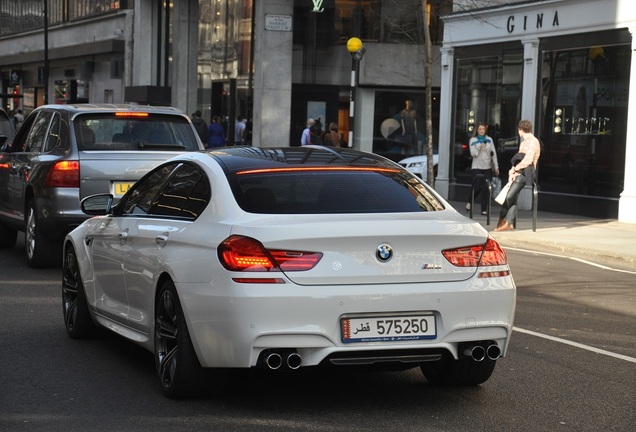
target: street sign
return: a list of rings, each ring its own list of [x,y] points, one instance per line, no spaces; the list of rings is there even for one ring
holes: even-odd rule
[[[292,31],[292,15],[283,15],[265,14],[265,30],[274,31]]]
[[[17,70],[10,70],[10,83],[12,86],[19,85],[20,83],[21,75],[21,71]]]

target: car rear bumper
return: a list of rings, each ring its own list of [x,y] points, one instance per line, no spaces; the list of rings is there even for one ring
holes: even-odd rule
[[[441,284],[437,284],[434,291],[427,285],[415,284],[392,286],[339,286],[305,287],[291,284],[277,285],[235,285],[232,289],[242,295],[227,297],[212,295],[213,287],[178,286],[192,340],[202,365],[206,367],[253,367],[258,365],[264,351],[293,351],[301,356],[300,366],[316,366],[334,357],[355,353],[386,352],[389,357],[401,351],[418,350],[422,353],[448,352],[455,358],[463,354],[457,350],[461,343],[473,342],[496,343],[504,356],[512,330],[515,308],[516,290],[511,276]],[[342,342],[341,319],[353,317],[398,316],[404,314],[431,314],[435,317],[436,333],[434,338],[406,341]]]

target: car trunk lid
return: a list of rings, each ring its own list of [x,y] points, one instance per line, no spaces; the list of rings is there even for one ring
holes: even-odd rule
[[[417,213],[321,215],[317,222],[315,215],[274,216],[254,225],[246,224],[232,233],[257,239],[269,250],[319,252],[324,255],[317,265],[309,271],[286,271],[286,276],[295,283],[302,285],[410,283],[457,281],[470,278],[476,272],[476,267],[456,267],[442,255],[442,250],[485,244],[488,233],[478,224],[466,219],[452,210]],[[285,229],[273,229],[275,224]],[[274,235],[283,232],[284,236]]]

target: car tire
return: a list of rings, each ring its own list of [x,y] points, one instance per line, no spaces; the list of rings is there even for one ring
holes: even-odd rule
[[[481,361],[476,361],[471,358],[463,358],[456,360],[449,358],[444,358],[438,361],[423,363],[420,368],[424,376],[431,384],[447,386],[473,386],[481,384],[487,381],[492,374],[496,365],[496,360],[492,360],[487,358]]]
[[[90,315],[86,298],[84,286],[81,279],[76,253],[72,247],[69,247],[66,252],[64,258],[62,277],[62,297],[64,321],[67,332],[72,339],[82,339],[91,337],[95,333],[96,327]]]
[[[192,344],[175,286],[172,281],[166,280],[160,287],[156,298],[155,313],[155,365],[163,394],[170,398],[183,398],[197,395],[202,390],[203,369],[198,360]]]
[[[12,229],[6,226],[2,223],[0,223],[0,249],[9,249],[15,247],[17,240],[17,230]]]
[[[58,243],[45,236],[39,225],[39,220],[37,211],[35,201],[31,200],[28,205],[27,210],[25,232],[25,248],[28,267],[35,268],[56,267],[60,265],[61,261],[61,251]]]

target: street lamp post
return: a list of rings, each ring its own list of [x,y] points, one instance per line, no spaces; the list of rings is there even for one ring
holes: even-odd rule
[[[48,84],[49,74],[48,44],[48,0],[43,0],[43,4],[44,26],[44,57],[43,80],[43,102],[45,105],[48,104],[48,96],[49,88]]]
[[[355,98],[355,93],[357,82],[357,71],[359,62],[362,58],[366,50],[363,45],[362,41],[356,37],[352,37],[347,42],[347,49],[352,57],[351,73],[350,92],[349,119],[348,147],[353,147],[354,129]]]

